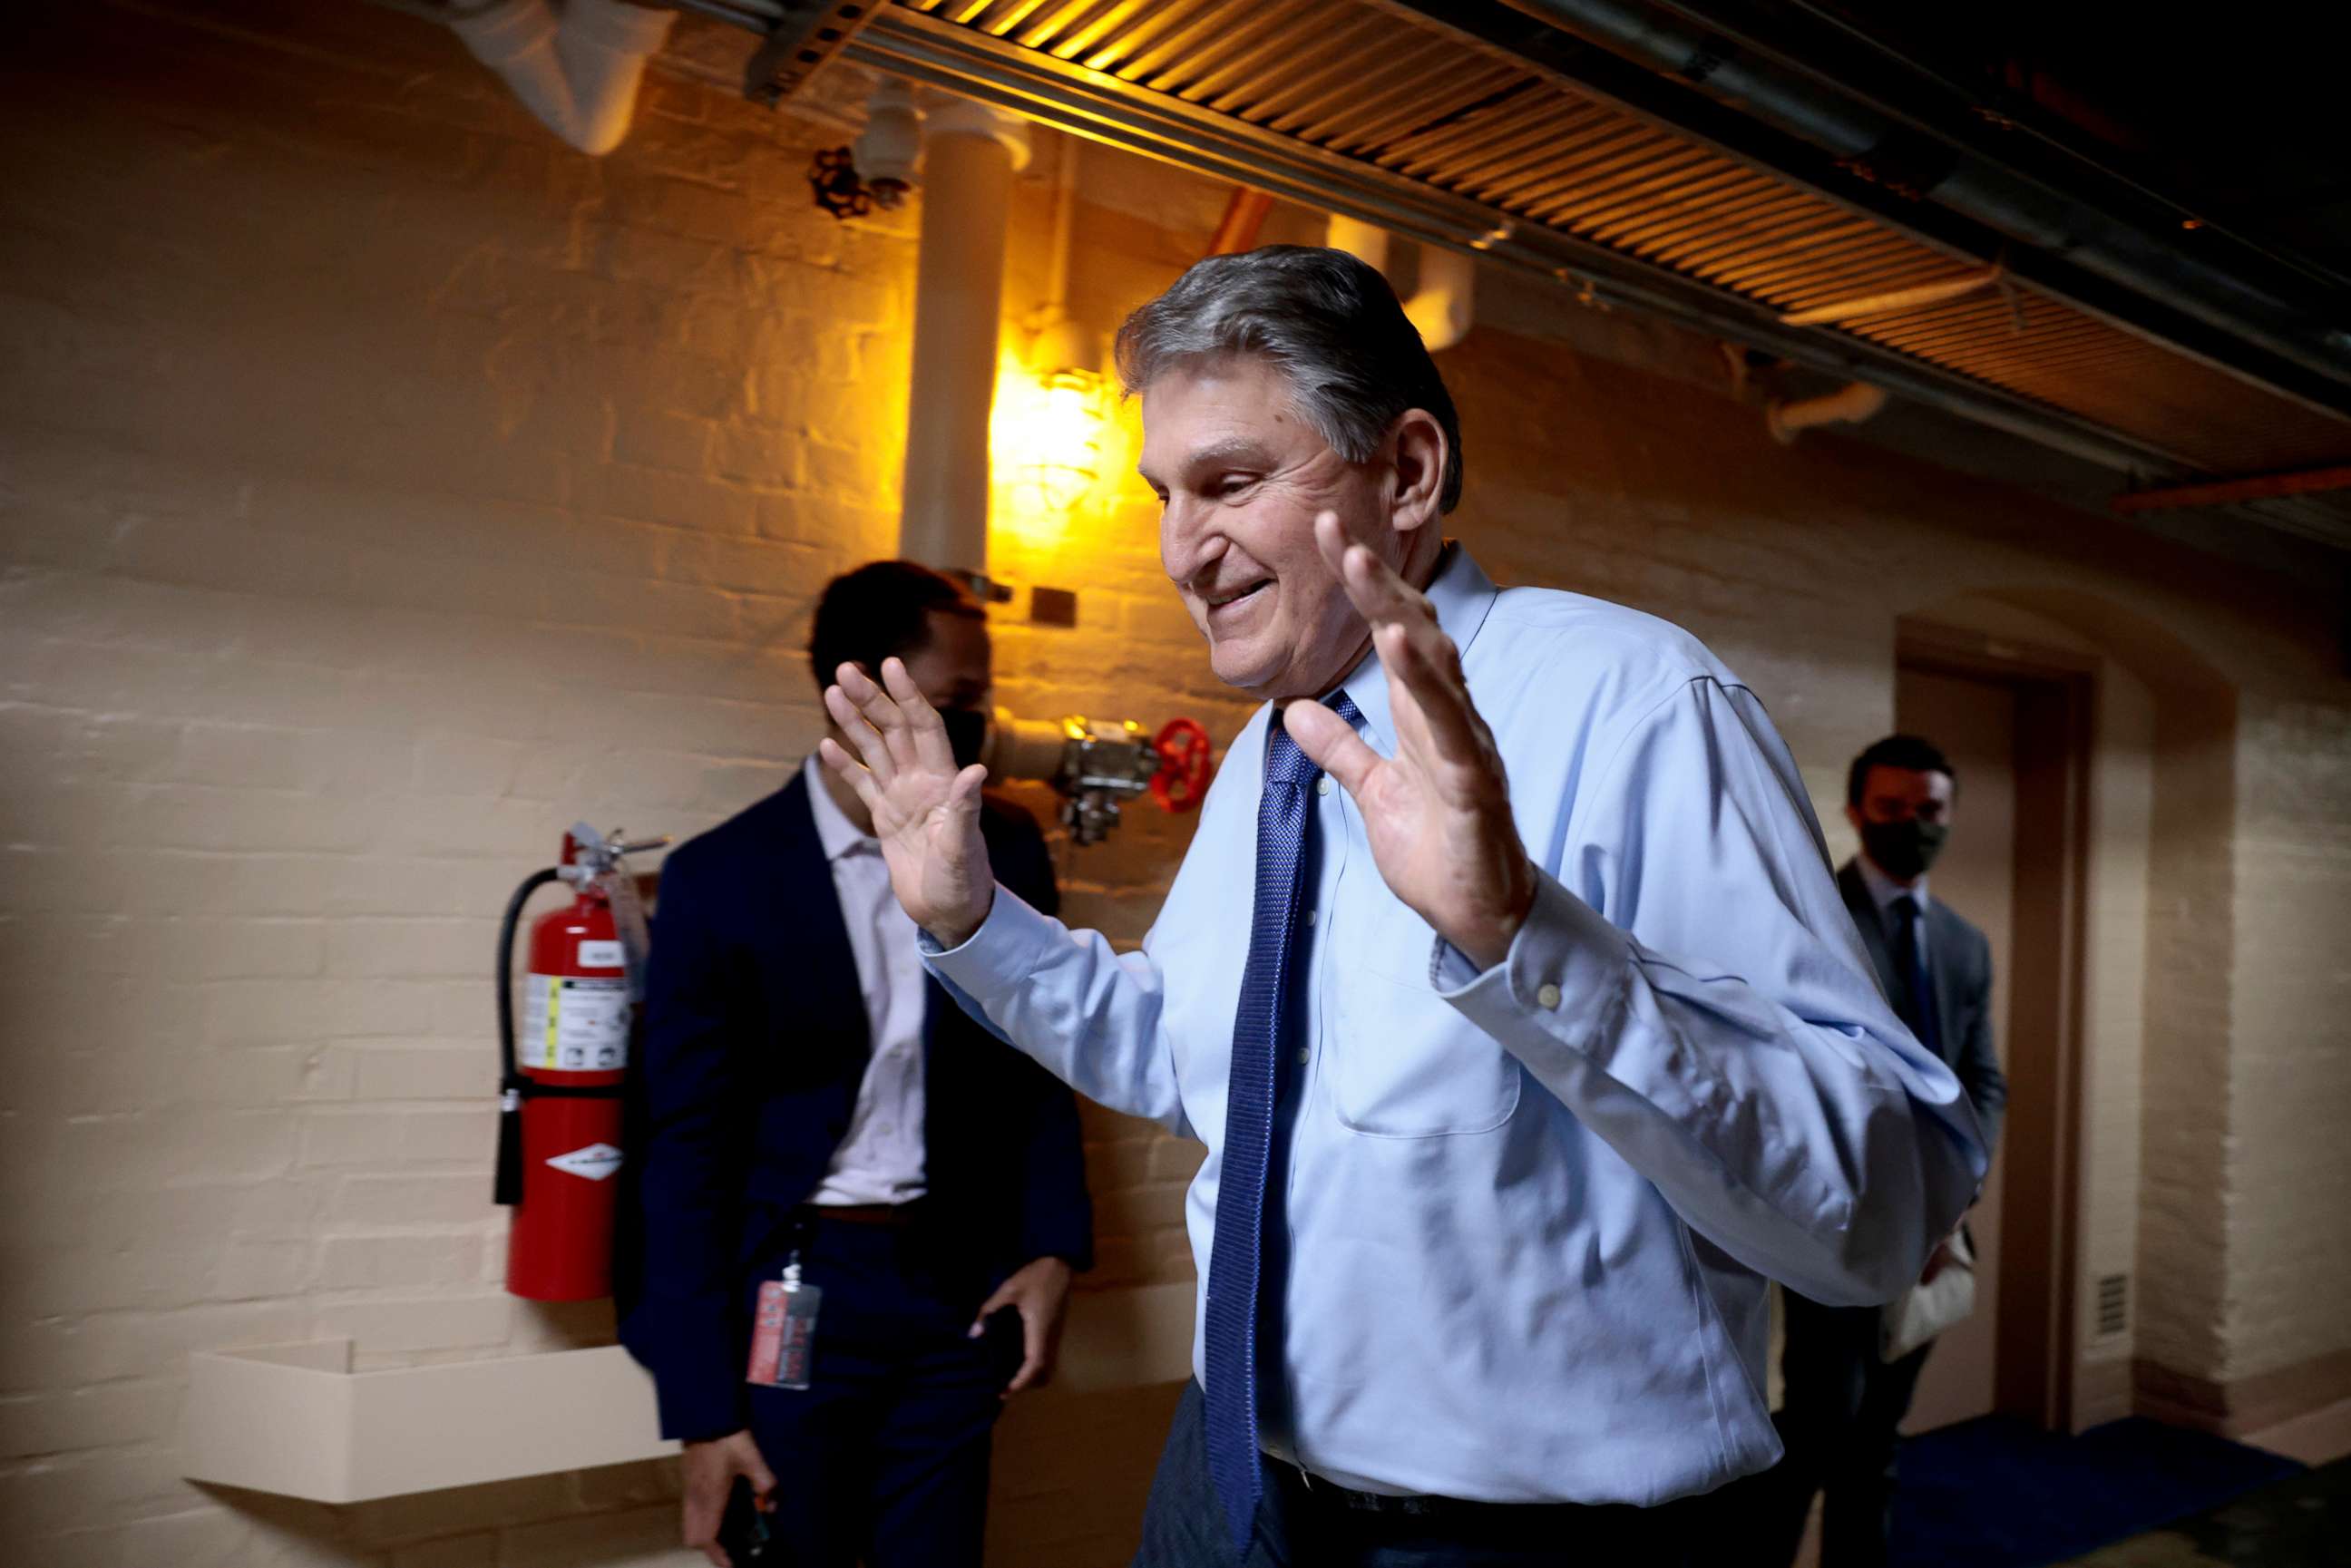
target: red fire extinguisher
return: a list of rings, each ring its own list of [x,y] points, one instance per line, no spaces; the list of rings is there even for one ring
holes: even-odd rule
[[[617,1174],[622,1159],[622,1087],[646,948],[645,924],[622,856],[666,844],[666,838],[625,844],[580,823],[566,836],[561,865],[536,872],[517,889],[507,908],[498,938],[496,977],[501,1059],[500,1118],[495,1200],[513,1207],[506,1288],[516,1295],[539,1301],[585,1301],[610,1295]],[[525,905],[538,889],[560,880],[575,891],[569,906],[543,915],[532,924],[520,1036],[516,1030],[511,962],[515,936]]]

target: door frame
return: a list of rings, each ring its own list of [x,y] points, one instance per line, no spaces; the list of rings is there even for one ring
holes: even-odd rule
[[[2089,813],[2098,664],[2094,656],[1905,616],[1896,622],[1896,665],[2011,687],[2017,711],[2010,1015],[2001,1020],[2010,1091],[2001,1139],[2006,1159],[1994,1371],[1994,1408],[2056,1432],[2071,1431],[2080,1339],[2077,1319],[2083,1108],[2085,969],[2089,868]],[[2055,1020],[2049,1051],[2020,1050],[2018,1018]]]

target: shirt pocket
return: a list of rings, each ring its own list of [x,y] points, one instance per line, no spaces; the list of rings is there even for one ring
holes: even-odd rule
[[[1519,1103],[1522,1073],[1515,1059],[1440,998],[1426,980],[1412,985],[1343,962],[1337,967],[1324,1056],[1339,1119],[1351,1132],[1372,1136],[1407,1138],[1479,1134],[1497,1130],[1510,1119]]]

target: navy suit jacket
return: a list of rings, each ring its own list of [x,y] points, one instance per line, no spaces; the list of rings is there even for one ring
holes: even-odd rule
[[[749,1303],[754,1277],[770,1267],[847,1130],[870,1054],[869,1024],[828,861],[818,839],[805,777],[674,852],[664,865],[652,949],[640,1066],[633,1073],[616,1287],[622,1342],[656,1379],[664,1436],[704,1439],[744,1427]],[[1089,1267],[1092,1219],[1075,1101],[1061,1082],[971,1021],[933,980],[925,1029],[925,1230],[950,1278],[970,1281],[974,1310],[998,1281],[1029,1260],[1050,1255]],[[1026,901],[1050,910],[1059,902],[1045,843],[1032,819],[1017,808],[984,799],[982,826],[997,878]]]

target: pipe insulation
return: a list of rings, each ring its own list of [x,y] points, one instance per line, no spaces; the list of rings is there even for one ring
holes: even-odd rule
[[[545,0],[495,0],[487,6],[452,16],[450,25],[473,54],[497,74],[542,123],[577,151],[600,157],[619,146],[630,129],[646,60],[664,43],[675,14],[611,0],[568,0],[559,17]]]
[[[1445,247],[1425,245],[1419,246],[1419,276],[1415,294],[1403,302],[1405,311],[1432,354],[1458,344],[1473,325],[1475,294],[1475,263],[1473,257]],[[1384,274],[1392,238],[1385,230],[1335,213],[1328,219],[1327,245],[1352,255]]]
[[[989,427],[997,371],[1007,232],[1014,177],[1030,155],[1025,120],[971,100],[958,99],[927,112],[900,547],[901,557],[948,571],[986,574],[989,482]]]
[[[1774,401],[1766,407],[1766,426],[1773,440],[1783,445],[1792,444],[1802,430],[1827,423],[1859,423],[1879,413],[1888,400],[1883,389],[1857,381],[1826,395],[1797,401]]]

